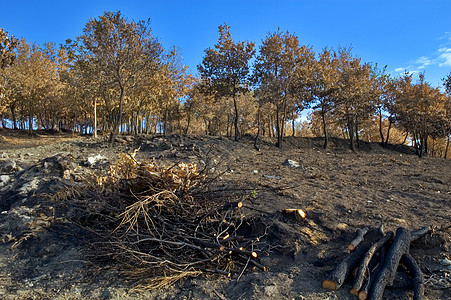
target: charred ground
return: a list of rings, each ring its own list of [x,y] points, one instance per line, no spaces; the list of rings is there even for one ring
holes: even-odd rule
[[[343,254],[356,229],[365,226],[376,228],[383,224],[386,231],[402,227],[413,230],[423,226],[433,226],[434,232],[415,243],[410,252],[419,263],[426,277],[426,295],[428,299],[445,299],[450,291],[450,272],[439,261],[450,256],[451,228],[451,161],[437,158],[417,158],[409,147],[393,146],[387,149],[376,144],[362,143],[358,152],[348,151],[348,141],[333,138],[327,151],[321,148],[322,139],[286,138],[283,149],[276,148],[272,139],[262,139],[259,145],[261,151],[255,151],[252,137],[243,137],[239,143],[223,137],[173,135],[169,136],[120,136],[114,147],[110,147],[104,138],[75,137],[70,135],[40,133],[31,138],[17,132],[2,130],[0,147],[2,170],[1,185],[0,246],[0,296],[7,299],[108,298],[211,299],[323,299],[328,298],[353,299],[346,285],[336,293],[321,289],[321,282]],[[90,257],[87,245],[91,236],[65,218],[78,208],[67,200],[63,205],[51,199],[67,182],[93,170],[105,170],[122,153],[138,149],[137,160],[154,160],[168,163],[193,162],[206,169],[215,178],[214,187],[244,201],[242,213],[254,220],[262,220],[249,225],[249,230],[270,224],[267,239],[274,247],[270,254],[260,258],[267,272],[247,270],[237,282],[237,273],[230,278],[203,276],[183,281],[174,287],[160,291],[133,293],[129,290],[134,282],[128,282],[107,265],[97,264]],[[307,213],[306,219],[300,222],[285,215],[281,211],[287,208],[301,208]],[[391,299],[405,299],[411,296],[404,288],[387,290]],[[30,236],[30,223],[40,218],[45,229]],[[294,168],[283,165],[287,159],[298,161],[299,167]],[[78,170],[66,176],[65,170]],[[21,242],[12,247],[21,238]]]

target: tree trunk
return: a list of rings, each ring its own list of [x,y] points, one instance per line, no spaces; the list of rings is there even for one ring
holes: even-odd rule
[[[385,142],[385,147],[389,146],[388,145],[388,144],[390,133],[391,128],[393,123],[390,117],[389,119],[389,125],[387,130],[387,134]]]
[[[30,103],[29,107],[29,111],[28,122],[29,123],[28,126],[28,130],[29,134],[32,134],[33,130],[33,116],[32,107]]]
[[[448,134],[447,142],[445,150],[444,158],[447,159],[447,157],[450,141],[450,137]]]
[[[359,136],[359,132],[358,119],[356,116],[355,121],[355,135],[356,145],[358,149],[359,147],[359,141],[360,143]]]
[[[11,105],[10,108],[12,119],[13,125],[13,129],[17,129],[17,121],[15,111],[15,105]]]
[[[120,96],[119,113],[118,120],[115,120],[113,127],[114,125],[114,127],[111,133],[109,141],[110,145],[114,144],[115,141],[118,134],[119,134],[121,123],[122,125],[122,114],[124,98],[124,88],[121,84],[120,89]]]
[[[268,132],[268,136],[271,138],[273,135],[273,128],[272,121],[272,117],[273,116],[269,115],[268,126],[269,131]]]
[[[97,138],[97,110],[96,99],[94,99],[94,120],[93,124],[94,128],[93,127],[94,133],[94,137]]]
[[[257,143],[258,145],[258,140],[260,133],[260,108],[258,108],[257,115],[257,132],[254,142],[254,148],[258,151],[260,151],[260,148],[259,150]]]
[[[238,109],[236,97],[236,93],[234,91],[233,99],[234,105],[235,117],[234,121],[235,133],[235,141],[238,142],[239,140],[239,131],[238,127],[239,117]]]
[[[191,120],[191,105],[190,105],[187,112],[186,117],[186,119],[187,123],[185,128],[184,129],[184,134],[186,135],[188,134]]]
[[[350,149],[353,151],[355,151],[354,144],[354,127],[351,119],[348,116],[348,128],[350,143]]]
[[[384,148],[385,146],[385,141],[383,133],[383,118],[381,110],[379,113],[379,132],[381,139],[381,144]]]
[[[402,143],[400,144],[403,145],[406,143],[409,133],[407,131],[406,134]]]
[[[280,115],[280,110],[278,106],[276,104],[276,127],[277,139],[276,146],[279,148],[283,147],[282,146],[282,137],[281,132]]]
[[[324,107],[322,107],[321,114],[323,127],[324,139],[324,143],[323,147],[325,150],[328,146],[328,140],[327,125],[326,120]]]

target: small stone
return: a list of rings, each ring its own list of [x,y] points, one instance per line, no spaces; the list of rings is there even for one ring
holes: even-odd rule
[[[5,161],[0,163],[0,173],[10,173],[15,171],[17,167],[17,165],[15,161],[11,160],[7,161]]]
[[[105,157],[99,154],[96,156],[92,156],[88,157],[86,163],[87,165],[92,166],[99,162],[100,161],[104,160],[105,158]]]
[[[292,168],[296,168],[300,166],[299,162],[292,160],[288,159],[282,164],[284,165]]]
[[[444,258],[441,262],[442,265],[447,266],[451,266],[451,260],[450,260],[446,258]]]
[[[11,177],[8,175],[0,175],[0,186],[7,183],[11,180]]]

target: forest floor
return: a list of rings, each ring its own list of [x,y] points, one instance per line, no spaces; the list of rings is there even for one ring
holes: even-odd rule
[[[167,136],[120,136],[114,147],[108,147],[107,136],[98,138],[74,136],[70,134],[47,134],[40,132],[30,138],[26,133],[10,130],[0,129],[0,299],[298,299],[356,299],[348,293],[351,284],[345,283],[339,291],[322,290],[321,283],[343,255],[356,230],[365,226],[375,228],[383,225],[386,231],[402,227],[412,230],[431,225],[433,232],[412,244],[410,252],[424,272],[426,287],[425,291],[426,299],[451,299],[451,270],[440,262],[445,258],[451,259],[451,160],[429,157],[418,158],[407,146],[390,146],[387,150],[376,143],[362,143],[356,153],[348,150],[348,141],[332,138],[328,150],[322,149],[322,138],[286,137],[282,150],[275,147],[272,139],[264,138],[259,141],[260,152],[254,149],[252,137],[243,137],[239,143],[223,137],[171,135]],[[218,176],[216,185],[243,194],[244,204],[241,212],[247,216],[257,216],[271,224],[268,230],[276,250],[260,258],[260,263],[266,267],[266,271],[248,269],[240,276],[233,274],[230,278],[213,276],[190,278],[164,290],[137,292],[130,290],[133,284],[103,266],[97,265],[87,257],[84,240],[57,210],[58,205],[50,200],[64,185],[65,170],[77,168],[81,174],[97,168],[104,168],[117,159],[121,153],[130,152],[138,148],[136,159],[175,162],[194,162],[214,169]],[[40,217],[53,215],[63,221],[51,226],[44,226],[30,235],[31,224]],[[386,291],[386,299],[411,299],[412,291],[394,286]],[[289,218],[281,212],[287,208],[298,208],[306,211],[306,218],[301,221]],[[298,162],[300,167],[289,167],[283,163],[288,159]],[[87,160],[96,157],[97,162]]]

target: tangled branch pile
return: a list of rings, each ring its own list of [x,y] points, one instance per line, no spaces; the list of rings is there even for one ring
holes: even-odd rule
[[[260,239],[267,232],[264,225],[255,228],[251,220],[247,220],[242,212],[242,196],[230,193],[226,202],[222,194],[209,191],[209,177],[194,164],[179,163],[168,167],[159,166],[155,161],[139,162],[135,159],[135,153],[122,155],[118,161],[111,166],[107,174],[93,174],[84,181],[83,188],[76,193],[83,204],[81,210],[74,219],[80,225],[96,233],[97,241],[93,250],[97,259],[117,267],[120,272],[135,280],[137,289],[152,289],[161,288],[187,277],[213,273],[229,276],[233,273],[243,272],[251,266],[264,269],[258,261],[258,253],[267,250],[266,245]]]

